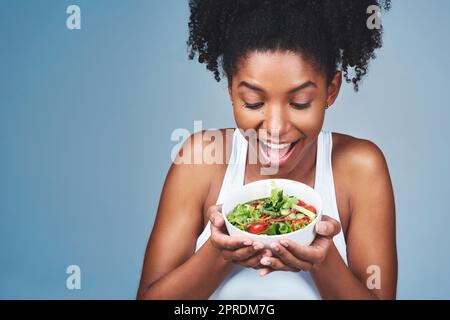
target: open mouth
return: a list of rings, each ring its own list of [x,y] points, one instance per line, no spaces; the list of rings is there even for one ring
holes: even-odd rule
[[[264,158],[268,163],[281,165],[285,163],[289,158],[292,154],[295,147],[298,144],[299,140],[294,141],[294,142],[278,144],[279,143],[274,143],[262,140],[259,140],[260,151]]]

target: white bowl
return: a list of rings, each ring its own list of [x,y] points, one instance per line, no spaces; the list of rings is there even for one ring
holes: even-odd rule
[[[271,243],[284,239],[289,239],[301,245],[307,246],[311,244],[316,236],[315,225],[321,219],[323,206],[321,197],[317,191],[305,184],[296,181],[285,179],[266,179],[253,182],[245,185],[240,188],[233,191],[225,197],[222,208],[222,213],[224,217],[227,230],[230,236],[249,238],[262,243],[269,249]],[[232,212],[236,205],[264,197],[269,197],[273,186],[273,181],[277,188],[281,188],[285,195],[294,196],[308,204],[314,206],[317,211],[317,216],[311,223],[304,228],[290,233],[278,235],[264,235],[254,234],[241,230],[234,226],[228,221],[227,216]]]

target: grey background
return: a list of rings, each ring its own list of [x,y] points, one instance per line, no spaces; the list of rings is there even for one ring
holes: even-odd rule
[[[193,129],[193,120],[202,120],[206,128],[235,127],[225,83],[217,84],[204,66],[187,59],[186,46],[188,10],[187,1],[102,0],[92,1],[10,1],[2,0],[0,4],[0,135],[1,139],[0,184],[0,298],[74,299],[111,298],[134,299],[146,242],[153,223],[161,189],[170,161],[170,151],[176,143],[170,140],[170,133],[177,128]],[[448,229],[450,221],[448,198],[449,163],[448,102],[449,1],[395,0],[392,11],[383,19],[386,29],[384,45],[359,93],[353,93],[350,86],[345,86],[337,102],[327,114],[325,129],[370,139],[380,146],[388,161],[394,185],[397,209],[399,266],[398,298],[450,298],[450,267]],[[66,6],[77,3],[82,9],[82,31],[69,31],[66,27]],[[82,290],[66,290],[66,267],[71,264],[80,265],[82,272]]]

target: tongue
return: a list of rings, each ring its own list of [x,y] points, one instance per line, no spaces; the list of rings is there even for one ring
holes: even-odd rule
[[[267,154],[268,158],[272,161],[277,161],[282,158],[289,152],[290,146],[280,149],[277,149],[271,148],[267,146]]]

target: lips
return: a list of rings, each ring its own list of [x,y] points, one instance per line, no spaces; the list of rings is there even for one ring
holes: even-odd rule
[[[280,144],[268,142],[268,141],[259,140],[260,149],[262,154],[267,162],[274,164],[283,165],[289,158],[292,155],[293,151],[299,140],[293,142],[287,143],[280,143]]]

